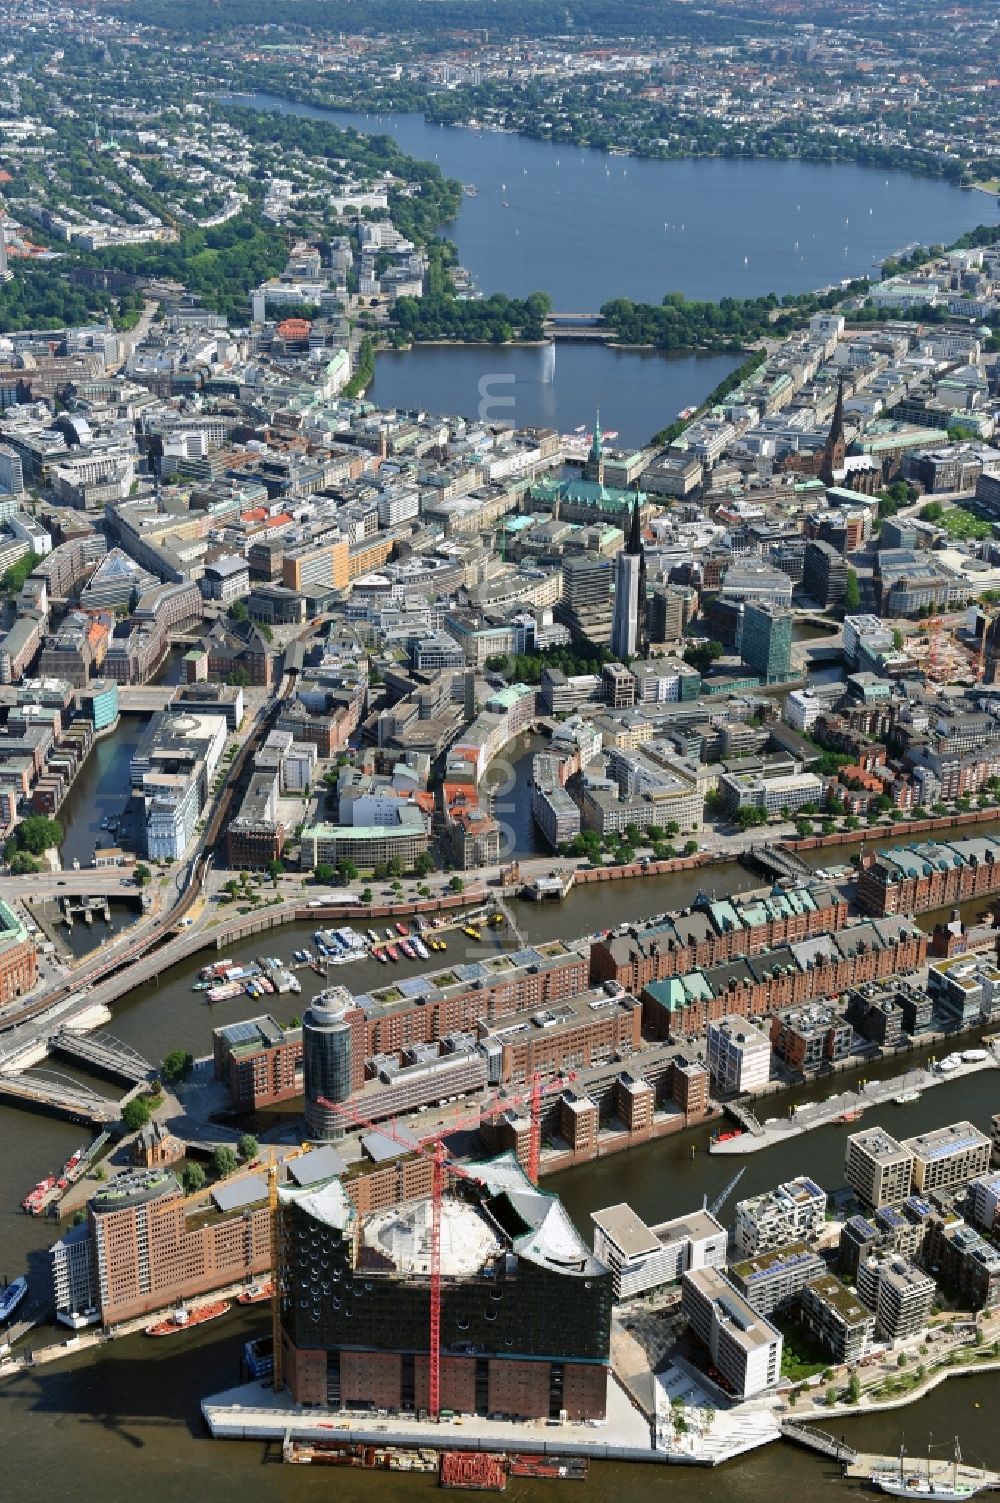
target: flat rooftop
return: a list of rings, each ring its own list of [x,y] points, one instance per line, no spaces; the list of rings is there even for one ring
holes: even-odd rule
[[[620,1204],[592,1213],[592,1219],[625,1258],[630,1259],[652,1254],[659,1250],[661,1244],[657,1235],[627,1203]]]
[[[868,1130],[851,1135],[848,1140],[849,1149],[855,1144],[867,1155],[881,1163],[887,1163],[911,1154],[912,1150],[880,1128],[873,1128]]]
[[[921,1159],[931,1160],[968,1151],[983,1146],[990,1147],[991,1140],[967,1121],[962,1121],[939,1128],[903,1140],[903,1147]]]
[[[726,1235],[724,1228],[712,1213],[706,1210],[696,1210],[685,1215],[657,1224],[653,1229],[661,1244],[670,1244],[688,1237],[693,1241],[702,1241],[714,1236]]]
[[[755,1310],[728,1279],[718,1269],[707,1267],[685,1273],[684,1277],[705,1297],[711,1300],[718,1320],[732,1338],[748,1352],[767,1346],[780,1337],[775,1327]]]

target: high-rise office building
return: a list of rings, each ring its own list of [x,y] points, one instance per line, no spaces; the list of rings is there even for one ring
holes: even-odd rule
[[[644,651],[646,637],[645,624],[646,613],[645,558],[641,535],[638,495],[632,508],[629,532],[625,545],[616,560],[616,586],[610,645],[612,654],[620,660],[630,659]]]
[[[307,1134],[312,1139],[326,1142],[341,1136],[350,1123],[340,1113],[320,1104],[321,1100],[344,1102],[364,1081],[364,1016],[345,987],[333,987],[317,995],[303,1015],[303,1077]]]
[[[843,556],[829,543],[819,539],[808,542],[804,555],[803,586],[805,593],[823,609],[830,609],[841,605],[844,600],[847,581],[847,566]]]
[[[764,603],[750,604],[744,606],[741,631],[740,652],[742,661],[767,683],[786,681],[790,674],[792,635],[792,614],[789,610]]]
[[[610,638],[612,621],[611,594],[614,566],[611,560],[602,556],[588,554],[565,558],[562,565],[562,597],[556,609],[557,618],[573,632],[580,634],[599,644],[607,644]]]

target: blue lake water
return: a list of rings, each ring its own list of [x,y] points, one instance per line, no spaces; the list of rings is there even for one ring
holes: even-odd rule
[[[598,406],[603,428],[618,432],[617,445],[639,446],[677,417],[680,409],[700,402],[740,361],[740,356],[725,354],[671,354],[642,350],[617,350],[603,345],[565,342],[556,344],[554,367],[544,362],[542,348],[527,346],[418,346],[407,352],[381,352],[377,357],[375,379],[367,395],[380,406],[410,408],[419,403],[436,412],[522,425],[544,425],[565,433],[591,421]]]
[[[381,115],[327,110],[259,94],[235,98],[260,108],[331,120],[371,134],[390,134],[409,155],[436,162],[444,173],[478,189],[475,197],[464,197],[458,219],[446,229],[483,291],[524,295],[534,290],[549,291],[559,311],[594,311],[607,299],[620,296],[659,302],[669,290],[704,299],[806,290],[873,272],[873,262],[911,243],[948,243],[976,224],[997,221],[998,207],[993,197],[939,180],[849,164],[740,159],[645,160],[562,146],[509,134],[430,125],[418,114]]]

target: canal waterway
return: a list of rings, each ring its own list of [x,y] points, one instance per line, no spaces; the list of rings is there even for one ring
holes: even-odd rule
[[[380,115],[329,110],[259,93],[233,99],[258,109],[324,119],[371,134],[387,134],[409,155],[436,163],[444,174],[476,187],[476,197],[464,197],[457,220],[444,228],[483,291],[522,296],[536,290],[549,291],[559,311],[592,312],[613,297],[659,302],[671,290],[699,300],[801,291],[874,272],[872,263],[913,242],[949,243],[972,226],[998,218],[992,198],[941,180],[849,164],[719,158],[666,161],[629,158],[501,133],[431,125],[416,113]]]
[[[92,863],[95,847],[115,845],[117,836],[102,825],[102,821],[122,816],[130,787],[130,764],[148,717],[123,714],[115,731],[110,735],[96,740],[88,757],[59,810],[57,817],[64,830],[60,853],[63,865],[69,867],[76,858],[84,868]]]

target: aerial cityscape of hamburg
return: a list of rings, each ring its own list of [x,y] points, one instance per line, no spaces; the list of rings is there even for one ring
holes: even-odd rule
[[[79,1503],[320,1500],[339,1466],[350,1503],[387,1484],[396,1503],[426,1486],[512,1494],[529,1503],[573,1481],[590,1503],[642,1503],[666,1477],[694,1503],[841,1493],[959,1503],[1000,1488],[1000,269],[1000,10],[984,3],[670,0],[0,0],[0,1382],[10,1503],[46,1503],[69,1477]]]

